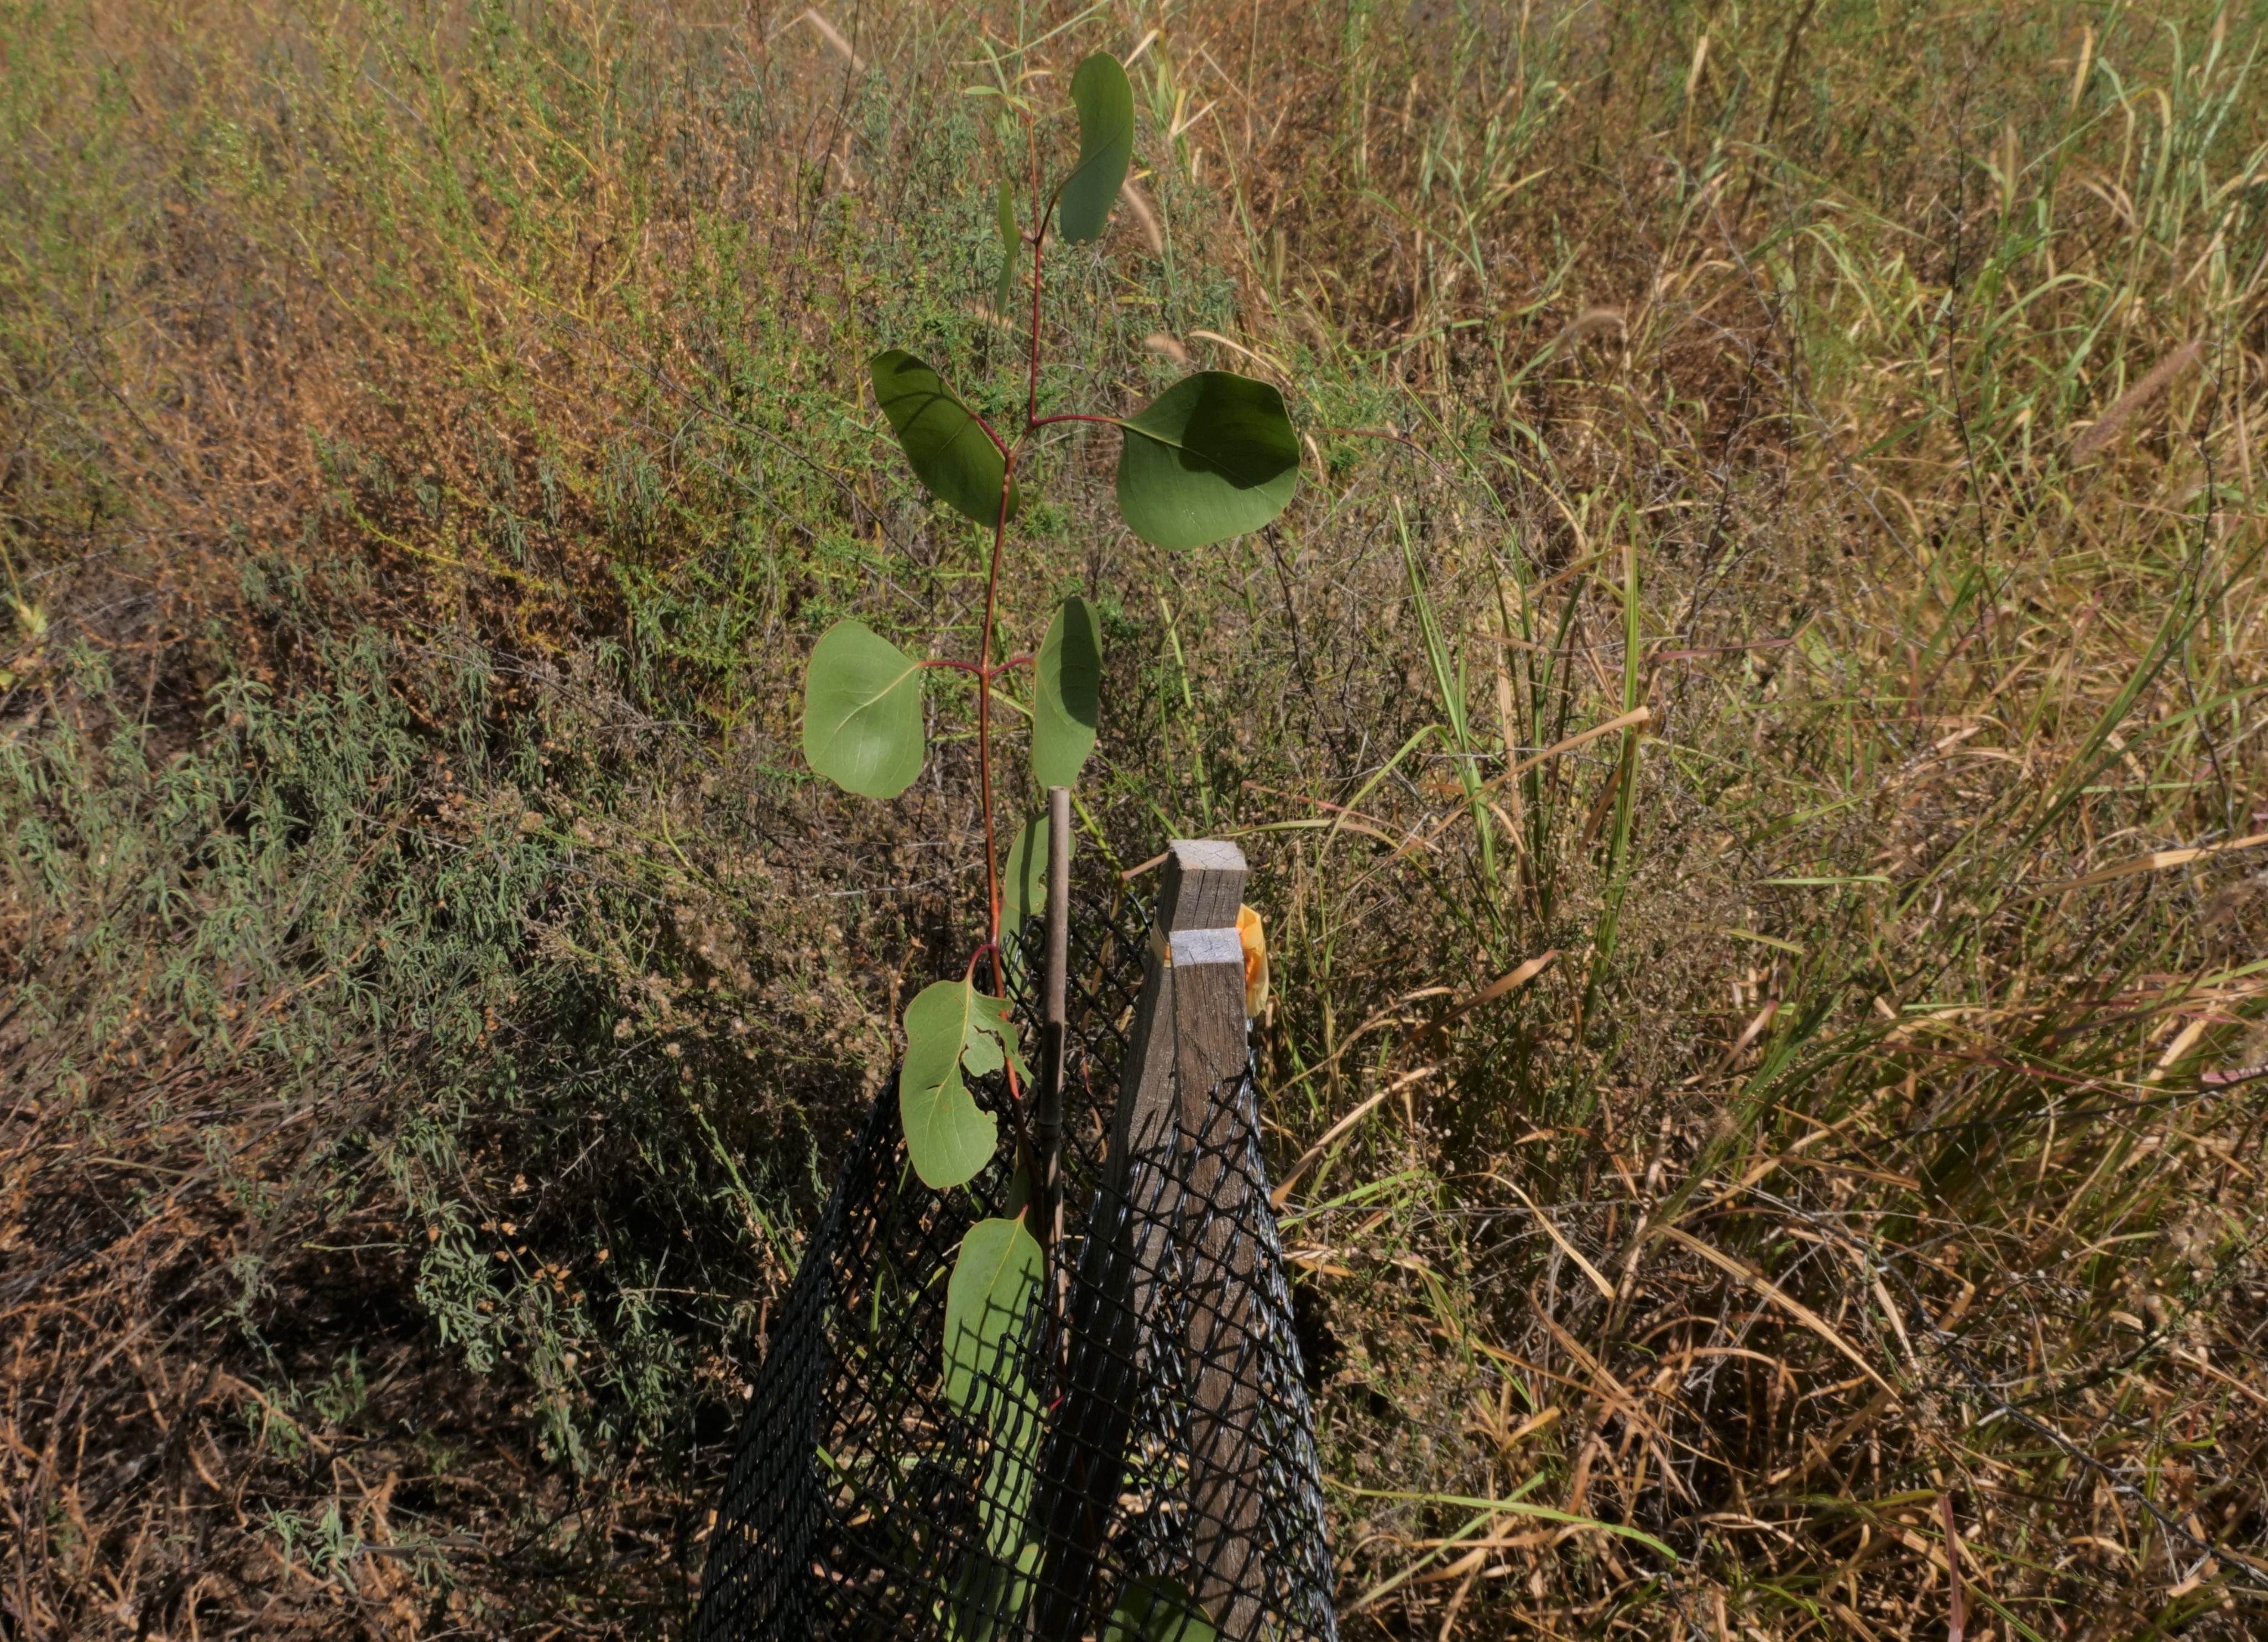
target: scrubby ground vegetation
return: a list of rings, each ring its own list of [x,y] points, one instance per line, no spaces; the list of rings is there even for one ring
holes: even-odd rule
[[[1276,381],[1305,434],[1308,481],[1277,527],[1189,557],[1144,549],[1110,515],[1108,449],[1070,436],[1040,458],[1025,626],[1071,591],[1104,603],[1113,665],[1082,870],[1134,868],[1173,832],[1240,836],[1271,935],[1278,1000],[1259,1042],[1279,1170],[1338,1127],[1287,1204],[1351,1637],[1938,1638],[2247,1637],[2268,1629],[2265,831],[2268,20],[2257,4],[1636,4],[938,6],[878,0],[815,20],[767,4],[0,4],[0,536],[10,603],[0,691],[0,1633],[27,1638],[672,1634],[695,1599],[711,1496],[767,1322],[851,1128],[890,1070],[896,1006],[947,965],[982,890],[968,746],[950,740],[899,805],[841,802],[800,767],[793,687],[813,637],[846,612],[896,638],[974,630],[981,541],[902,477],[863,375],[884,340],[972,360],[1021,345],[990,313],[996,103],[967,90],[1118,49],[1138,85],[1140,211],[1058,268],[1050,371],[1083,399],[1132,407],[1197,362]]]

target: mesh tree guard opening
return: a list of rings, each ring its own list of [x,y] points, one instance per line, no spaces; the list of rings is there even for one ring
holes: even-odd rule
[[[1233,927],[1245,864],[1233,845],[1176,843],[1151,919],[1115,886],[1070,905],[1060,1192],[1035,1217],[1053,1224],[1042,1276],[946,1346],[946,1276],[970,1228],[1020,1207],[1031,1187],[1004,1155],[962,1189],[932,1192],[908,1166],[893,1084],[878,1097],[772,1328],[719,1503],[694,1632],[699,1642],[932,1638],[975,1642],[1336,1642],[1332,1579],[1312,1420],[1263,1164],[1246,1032],[1241,950]],[[1015,945],[1019,1017],[1035,1040],[1042,944],[1036,922]],[[1010,1096],[998,1077],[971,1086],[1005,1123]]]

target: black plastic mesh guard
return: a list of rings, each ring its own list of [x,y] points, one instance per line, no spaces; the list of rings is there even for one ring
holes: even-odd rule
[[[1336,1642],[1332,1577],[1313,1424],[1266,1180],[1250,1070],[1214,1093],[1203,1134],[1182,1130],[1108,1178],[1101,1156],[1147,945],[1141,913],[1121,900],[1074,911],[1064,1134],[1065,1227],[1031,1304],[998,1321],[998,1343],[949,1396],[942,1339],[947,1277],[965,1232],[1007,1207],[1017,1185],[1005,1157],[962,1189],[938,1194],[913,1177],[905,1156],[894,1083],[877,1098],[771,1329],[714,1524],[694,1634],[697,1642],[939,1638],[950,1642]],[[1036,1042],[1029,981],[1017,987],[1028,1044]],[[1002,1110],[1005,1084],[977,1087],[979,1103]]]

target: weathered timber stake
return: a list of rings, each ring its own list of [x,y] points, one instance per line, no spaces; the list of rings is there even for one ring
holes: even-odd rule
[[[1232,1016],[1184,1015],[1173,1004],[1178,977],[1191,969],[1218,967],[1233,955],[1241,988],[1241,949],[1234,928],[1248,869],[1241,853],[1234,844],[1218,840],[1175,840],[1169,848],[1112,1132],[1107,1167],[1114,1186],[1130,1185],[1132,1164],[1170,1139],[1177,1118],[1186,1116],[1174,1099],[1174,1084],[1179,1072],[1201,1077],[1210,1067],[1241,1066],[1245,1045],[1241,992]],[[1190,1054],[1197,1058],[1183,1061],[1176,1050],[1185,1026],[1192,1035]],[[1174,948],[1176,936],[1193,938],[1186,952]],[[1201,937],[1226,930],[1226,944]],[[1204,1090],[1188,1098],[1203,1102]]]
[[[1190,1319],[1182,1350],[1193,1396],[1189,1464],[1197,1596],[1227,1642],[1249,1642],[1261,1618],[1256,1600],[1230,1601],[1252,1558],[1262,1483],[1254,1440],[1249,1294],[1257,1249],[1235,1234],[1233,1216],[1249,1187],[1227,1151],[1248,1054],[1241,943],[1235,925],[1248,870],[1241,849],[1223,840],[1175,840],[1169,849],[1111,1133],[1102,1188],[1078,1282],[1064,1408],[1042,1476],[1041,1519],[1049,1541],[1035,1630],[1051,1642],[1079,1634],[1103,1520],[1123,1483],[1141,1325],[1154,1325],[1158,1276],[1179,1258],[1190,1276]]]
[[[1254,1297],[1260,1249],[1248,1229],[1253,1210],[1266,1211],[1240,1144],[1247,1130],[1239,1107],[1248,1047],[1242,944],[1233,929],[1176,938],[1177,1068],[1182,1133],[1194,1142],[1177,1232],[1189,1242],[1191,1299],[1184,1350],[1191,1395],[1190,1484],[1196,1600],[1213,1618],[1222,1642],[1246,1642],[1258,1635],[1261,1617],[1258,1594],[1248,1575],[1259,1523],[1266,1452],[1256,1431],[1260,1341],[1256,1337]],[[1182,942],[1211,941],[1226,935],[1220,958],[1185,969],[1182,962]]]

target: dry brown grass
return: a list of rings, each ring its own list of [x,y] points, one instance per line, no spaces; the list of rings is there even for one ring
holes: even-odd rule
[[[2253,1635],[2268,1604],[2261,1064],[2268,1062],[2262,688],[2263,137],[2250,21],[1947,11],[1699,12],[1535,6],[1475,11],[1220,6],[1086,23],[1048,52],[1141,41],[1145,182],[1172,274],[1130,222],[1089,277],[1123,313],[1064,339],[1069,378],[1128,393],[1189,357],[1276,375],[1314,440],[1312,481],[1281,528],[1196,565],[1103,534],[1092,461],[1059,457],[1034,561],[1117,610],[1102,831],[1131,866],[1168,825],[1246,837],[1278,964],[1263,1065],[1285,1165],[1342,1125],[1285,1204],[1317,1374],[1349,1636],[1939,1637],[1961,1592],[1973,1638]],[[681,1616],[754,1325],[784,1273],[767,1223],[808,1212],[933,935],[965,900],[969,792],[954,755],[901,811],[839,810],[794,784],[790,687],[807,632],[850,604],[924,634],[966,617],[961,544],[879,465],[855,387],[865,350],[910,335],[979,358],[983,128],[957,96],[982,19],[909,7],[828,15],[844,48],[781,11],[282,13],[0,11],[8,70],[5,551],[21,618],[10,683],[4,1158],[6,1625],[16,1635],[652,1634]],[[324,700],[376,626],[399,762],[320,781],[291,772],[321,735],[204,718],[216,684]],[[370,975],[357,918],[445,952],[486,870],[516,887],[473,959]],[[203,758],[256,773],[206,821],[165,822]],[[164,780],[77,753],[144,720]],[[273,854],[221,872],[280,770]],[[682,1247],[697,1299],[620,1266]],[[578,1151],[596,1143],[622,1183],[593,1195]],[[349,822],[312,845],[310,791]],[[447,1251],[512,1273],[474,1287]]]

